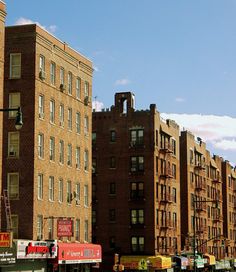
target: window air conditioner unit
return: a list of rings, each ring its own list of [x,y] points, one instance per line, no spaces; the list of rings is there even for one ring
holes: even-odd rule
[[[39,77],[41,80],[45,80],[46,76],[45,71],[42,71],[42,69],[39,73]]]
[[[85,96],[84,101],[84,103],[86,106],[91,102],[89,96]]]
[[[16,151],[10,151],[9,154],[10,157],[15,157],[16,155]]]
[[[60,121],[60,126],[64,127],[64,121]]]
[[[44,118],[44,113],[39,113],[39,118]]]
[[[66,88],[65,84],[60,84],[60,91],[63,92],[64,92],[64,91]]]

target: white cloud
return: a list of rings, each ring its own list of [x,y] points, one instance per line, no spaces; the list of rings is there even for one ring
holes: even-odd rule
[[[236,150],[236,119],[228,116],[205,115],[197,114],[168,114],[164,113],[160,115],[165,119],[173,119],[179,124],[181,129],[189,130],[196,136],[200,137],[206,142],[210,143],[213,147],[218,149],[231,151]]]
[[[122,78],[124,79],[119,79],[115,81],[115,85],[128,85],[130,82],[130,80],[126,78]]]
[[[38,22],[33,21],[30,19],[22,17],[21,17],[14,23],[17,25],[35,24],[36,24],[42,28],[48,31],[49,32],[53,33],[55,32],[57,28],[56,25],[51,25],[48,27],[46,27],[42,25]]]
[[[98,111],[100,111],[104,108],[104,104],[102,102],[95,100],[97,101],[93,101],[92,104],[92,106],[93,110]]]
[[[99,68],[98,67],[94,65],[93,67],[94,71],[99,72]]]
[[[177,97],[176,99],[175,97],[175,101],[179,103],[185,102],[185,99],[181,97]]]

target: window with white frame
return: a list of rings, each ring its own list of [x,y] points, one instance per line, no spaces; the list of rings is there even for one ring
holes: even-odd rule
[[[72,145],[70,144],[68,144],[67,149],[67,164],[68,166],[72,166]]]
[[[89,232],[89,228],[88,230],[89,227],[88,220],[85,220],[84,223],[84,240],[87,242],[89,242],[89,234],[88,236]]]
[[[51,123],[55,123],[55,101],[54,100],[50,100],[50,121]]]
[[[76,205],[79,205],[80,203],[80,183],[77,183],[76,186],[76,192],[75,190],[76,194],[75,198],[76,202]]]
[[[41,174],[38,174],[38,182],[37,186],[38,190],[37,189],[38,193],[37,193],[38,195],[38,199],[41,200],[43,199],[43,174],[39,173]]]
[[[20,78],[21,76],[21,53],[14,53],[10,54],[10,78]]]
[[[59,186],[58,190],[59,194],[58,199],[59,197],[59,202],[62,203],[63,201],[63,179],[59,179],[59,185],[57,186]]]
[[[43,73],[44,73],[45,76],[45,57],[42,55],[40,55],[39,60],[39,71]]]
[[[75,238],[78,242],[80,239],[80,219],[76,219],[75,224]]]
[[[84,96],[87,97],[89,96],[89,84],[86,80],[84,83]]]
[[[76,161],[76,168],[79,169],[80,169],[80,147],[77,146],[76,149],[76,155],[75,153],[76,157],[75,155]]]
[[[143,252],[144,250],[144,237],[142,236],[133,236],[131,239],[131,248],[132,252]]]
[[[18,215],[13,214],[11,215],[12,229],[13,235],[13,239],[17,239],[18,237]]]
[[[50,201],[54,201],[54,178],[55,177],[51,176],[49,178],[49,199]]]
[[[88,192],[88,185],[84,185],[84,204],[87,208],[89,204],[89,202],[88,197],[89,199]]]
[[[65,141],[61,140],[59,142],[59,162],[62,164],[64,164],[64,142]]]
[[[80,133],[81,129],[81,116],[79,112],[77,112],[76,115],[76,132],[79,133]]]
[[[87,171],[89,170],[89,153],[87,149],[84,151],[84,170]]]
[[[72,197],[72,186],[71,181],[67,181],[67,203],[70,204],[71,204],[72,199],[71,195]]]
[[[78,76],[76,79],[76,98],[79,99],[81,98],[81,80]]]
[[[7,178],[8,178],[8,182],[7,186],[8,190],[9,198],[13,200],[14,199],[19,199],[19,173],[8,173]]]
[[[55,139],[54,137],[50,137],[50,138],[49,142],[50,140],[49,147],[49,158],[51,161],[55,161]]]
[[[44,118],[44,96],[43,95],[39,95],[38,108],[39,114],[39,118]]]
[[[44,136],[41,132],[39,135],[38,133],[38,155],[40,158],[44,158]]]
[[[37,240],[43,240],[43,217],[42,215],[38,215],[37,218]]]
[[[64,105],[62,104],[60,104],[59,109],[59,118],[60,126],[63,127],[64,127]]]
[[[87,115],[84,117],[84,131],[85,135],[87,135],[89,131],[89,119]]]
[[[68,108],[68,128],[71,132],[72,128],[72,108]]]
[[[52,85],[55,85],[56,81],[56,64],[53,62],[51,62],[50,67],[50,80]]]
[[[11,157],[18,157],[19,155],[19,132],[9,132],[8,135],[8,156]]]
[[[60,70],[60,85],[63,85],[64,88],[64,81],[65,75],[65,71],[63,67],[61,67]]]
[[[52,240],[53,238],[53,217],[49,217],[47,221],[48,221],[48,239]]]
[[[72,93],[72,74],[70,71],[68,74],[68,94],[71,95]]]
[[[16,93],[9,93],[9,108],[15,109],[19,107],[20,107],[20,93],[18,92],[14,92]],[[9,118],[15,118],[17,113],[17,111],[9,111]]]

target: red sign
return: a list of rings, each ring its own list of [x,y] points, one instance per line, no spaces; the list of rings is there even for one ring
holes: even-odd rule
[[[0,247],[11,247],[12,245],[12,236],[10,232],[0,232]]]
[[[73,220],[69,219],[63,220],[65,219],[60,219],[58,220],[57,221],[57,237],[69,237],[73,236]]]
[[[102,253],[101,246],[96,244],[89,244],[69,243],[58,243],[58,263],[60,264],[67,263],[65,264],[80,263],[97,263],[102,261]]]

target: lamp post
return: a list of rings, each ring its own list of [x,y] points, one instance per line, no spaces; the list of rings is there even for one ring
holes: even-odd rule
[[[18,131],[19,130],[22,128],[23,124],[22,114],[21,107],[17,107],[19,108],[12,108],[0,109],[0,112],[8,112],[15,111],[17,112],[15,120],[15,127]]]
[[[216,205],[216,209],[218,206],[218,201],[216,200],[198,200],[196,199],[196,195],[194,195],[193,204],[194,211],[193,222],[193,243],[194,259],[194,272],[198,271],[197,270],[196,263],[196,248],[197,250],[196,241],[196,203],[215,203]]]

